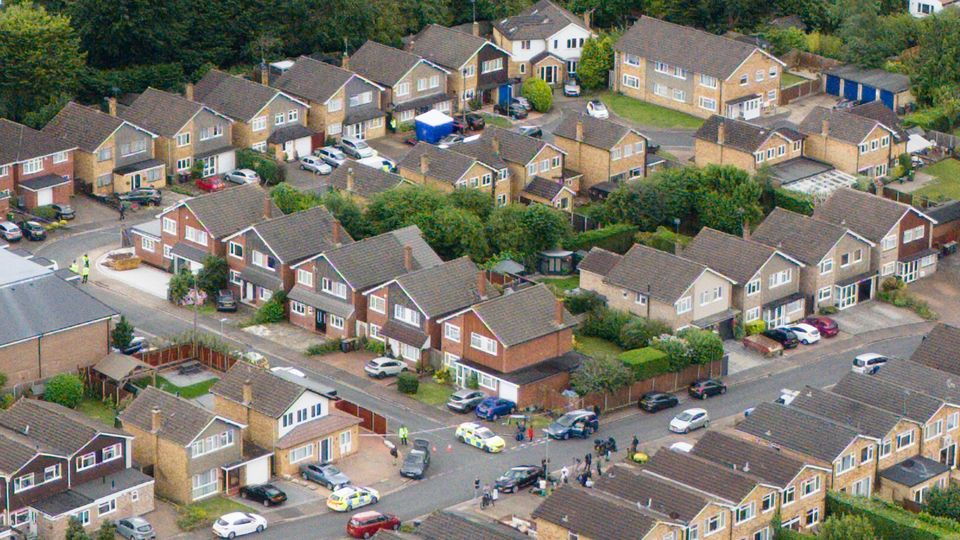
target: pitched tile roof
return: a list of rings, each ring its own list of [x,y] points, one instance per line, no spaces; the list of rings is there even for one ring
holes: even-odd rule
[[[520,40],[547,39],[572,23],[584,29],[588,30],[583,20],[567,10],[558,6],[549,0],[541,0],[516,15],[494,22],[494,26],[507,38],[511,40]]]
[[[627,30],[614,46],[614,50],[639,56],[649,60],[659,61],[697,73],[701,73],[725,80],[752,54],[760,49],[753,45],[693,28],[672,23],[643,15],[636,23]]]
[[[837,224],[842,225],[876,243],[880,242],[883,238],[900,220],[912,207],[880,196],[848,188],[842,188],[837,190],[825,201],[818,205],[815,211],[815,217]]]
[[[570,486],[564,486],[556,490],[537,507],[532,514],[533,519],[541,519],[574,533],[595,540],[622,540],[624,531],[629,531],[632,536],[642,538],[658,523],[655,519],[641,512],[633,505],[620,504],[608,497],[604,497],[595,492]]]
[[[211,69],[194,87],[194,100],[237,120],[244,121],[249,121],[269,103],[277,94],[277,90],[247,79],[225,73],[216,69]]]
[[[960,220],[960,201],[951,201],[935,206],[927,207],[924,212],[939,224],[944,224]]]
[[[910,86],[910,78],[906,75],[899,73],[895,73],[881,69],[870,69],[862,68],[853,64],[844,64],[828,70],[827,73],[841,78],[898,93],[909,90]]]
[[[674,483],[625,465],[613,465],[605,476],[598,477],[593,490],[610,494],[633,503],[637,503],[662,514],[676,517],[681,520],[688,522],[695,518],[711,501],[700,493],[681,487]]]
[[[622,259],[622,255],[597,247],[593,247],[581,261],[577,268],[580,270],[585,270],[605,277]]]
[[[329,436],[361,423],[360,417],[332,410],[327,415],[299,425],[277,440],[276,447],[282,449],[289,448]]]
[[[481,139],[455,144],[449,147],[450,150],[467,156],[477,160],[497,170],[505,169],[507,165],[500,152],[495,151],[489,139],[485,141]]]
[[[707,266],[735,280],[740,284],[747,284],[768,260],[776,254],[776,250],[759,242],[748,240],[706,227],[705,226],[697,235],[689,245],[683,250],[682,255],[687,258]]]
[[[250,404],[250,408],[272,418],[279,418],[306,391],[305,387],[275,375],[269,371],[252,365],[246,362],[236,362],[210,390],[211,393],[238,403],[244,403],[243,390],[245,382],[249,380],[252,386],[252,400]]]
[[[517,345],[574,326],[577,322],[572,315],[564,309],[562,323],[558,325],[555,319],[557,303],[560,302],[545,284],[539,284],[513,292],[506,292],[500,297],[477,304],[472,309],[505,347]]]
[[[583,138],[581,142],[590,146],[608,150],[617,144],[632,129],[611,120],[595,118],[582,113],[563,115],[560,123],[554,131],[554,135],[576,141],[577,122],[582,124]]]
[[[894,131],[898,141],[906,141],[908,137],[906,132],[903,129],[899,118],[893,110],[884,105],[882,101],[874,101],[855,106],[847,111],[853,114],[875,120],[881,123]]]
[[[919,346],[909,360],[960,376],[960,328],[940,323],[935,326],[923,339]]]
[[[929,458],[922,456],[913,456],[878,472],[878,475],[885,480],[906,486],[912,487],[947,473],[951,470],[949,466]]]
[[[833,393],[873,405],[890,412],[921,423],[925,423],[944,406],[944,401],[921,392],[902,387],[892,382],[883,381],[871,375],[852,373],[847,374],[836,384],[830,389]]]
[[[540,139],[495,126],[488,126],[478,141],[491,147],[493,139],[497,141],[499,146],[499,155],[504,161],[525,165],[537,156],[543,148],[550,144]],[[460,146],[469,146],[476,143],[467,143]]]
[[[807,466],[803,461],[789,457],[771,448],[749,442],[722,432],[708,430],[693,448],[692,454],[707,460],[730,467],[735,467],[742,471],[783,489]]]
[[[130,436],[122,430],[110,427],[79,412],[51,402],[29,399],[19,399],[11,407],[0,414],[0,425],[6,428],[23,434],[29,439],[47,448],[55,449],[61,455],[72,455],[80,450],[99,434],[106,434],[124,437]]]
[[[412,69],[422,60],[419,56],[404,50],[399,49],[368,40],[349,58],[348,65],[349,70],[353,71],[368,79],[389,87],[394,86]]]
[[[76,146],[47,132],[42,132],[0,117],[0,165],[6,165],[52,154],[58,152],[70,150]]]
[[[421,141],[413,149],[409,151],[399,163],[399,167],[409,169],[416,175],[420,174],[421,155],[428,159],[427,176],[435,178],[453,185],[465,175],[475,163],[481,162],[475,158],[451,149],[444,149]],[[491,169],[491,174],[495,174],[496,170]]]
[[[819,219],[776,207],[752,233],[751,239],[776,248],[808,265],[817,265],[847,232],[844,228]]]
[[[25,465],[36,456],[37,452],[56,453],[60,451],[44,445],[39,445],[34,441],[17,431],[11,430],[0,426],[0,472],[10,475]]]
[[[802,454],[831,463],[851,444],[858,435],[855,429],[831,421],[805,412],[799,409],[787,407],[778,404],[765,402],[758,405],[750,415],[735,428],[739,431],[751,435]]]
[[[156,134],[170,138],[174,137],[204,106],[189,100],[179,95],[148,87],[131,105],[120,112],[121,118],[142,126]]]
[[[564,184],[562,180],[558,179],[550,179],[536,176],[523,188],[522,192],[530,195],[551,201],[563,190]]]
[[[43,128],[43,132],[54,136],[86,152],[93,152],[123,124],[124,120],[120,118],[111,116],[96,109],[78,104],[71,101],[52,119]]]
[[[737,504],[753,491],[759,482],[757,478],[692,454],[662,448],[643,465],[643,469],[657,475],[721,498],[733,504]]]
[[[605,281],[613,285],[625,288],[631,291],[647,294],[653,298],[669,304],[675,303],[703,272],[707,271],[707,267],[692,260],[636,243],[607,274]],[[669,272],[663,271],[670,268]]]
[[[295,96],[319,103],[324,103],[329,99],[355,75],[351,72],[336,66],[305,56],[300,56],[292,67],[276,80],[273,84],[276,88]]]
[[[343,191],[347,191],[348,177],[352,169],[353,179],[352,193],[368,199],[375,195],[404,184],[404,180],[400,175],[386,171],[382,169],[359,164],[349,159],[348,161],[334,170],[327,180],[330,186]]]
[[[798,126],[799,131],[808,135],[818,135],[822,134],[823,121],[828,119],[828,137],[856,145],[860,143],[881,123],[876,120],[845,111],[829,109],[817,106],[811,110]],[[885,126],[889,129],[893,127]]]
[[[895,359],[887,362],[881,370],[875,375],[879,380],[892,383],[906,388],[927,394],[954,404],[960,404],[960,376],[910,361]]]
[[[187,207],[208,230],[215,239],[219,239],[264,220],[264,200],[269,197],[269,193],[257,184],[246,184],[184,200],[181,204]],[[283,213],[273,204],[271,215],[279,216]]]
[[[812,387],[806,386],[794,399],[790,406],[853,428],[859,432],[880,439],[885,438],[894,428],[900,420],[900,416],[860,401]]]
[[[406,274],[397,279],[397,283],[402,287],[416,304],[424,311],[424,315],[430,318],[442,316],[482,301],[477,288],[479,268],[467,257],[463,257]],[[489,282],[486,286],[487,299],[500,294]]]
[[[418,227],[414,225],[355,242],[326,252],[324,256],[355,290],[362,291],[389,281],[408,272],[404,265],[404,247],[409,246],[411,250],[413,269],[417,270],[442,264],[442,260],[425,241]]]
[[[294,264],[306,258],[311,257],[337,246],[334,237],[334,227],[340,227],[340,242],[345,245],[354,241],[332,214],[323,205],[309,209],[266,220],[254,225],[253,229],[268,246],[282,263]]]
[[[711,115],[701,126],[694,135],[695,138],[713,143],[718,143],[718,136],[720,125],[724,127],[724,145],[753,154],[771,137],[779,134],[791,141],[796,140],[802,140],[803,136],[797,137],[798,133],[791,129],[772,129],[740,120],[727,118],[717,115]]]
[[[522,540],[530,538],[526,535],[501,523],[455,512],[440,510],[432,513],[424,519],[416,530],[416,536],[425,540]]]
[[[429,24],[414,36],[408,48],[413,53],[451,70],[457,70],[472,57],[478,50],[489,42],[483,38],[464,32],[448,28],[435,24]]]
[[[122,412],[119,416],[124,425],[131,425],[148,432],[152,432],[152,416],[154,407],[160,409],[160,423],[159,436],[185,446],[193,441],[217,416],[194,402],[171,394],[151,386],[147,386],[137,396]]]

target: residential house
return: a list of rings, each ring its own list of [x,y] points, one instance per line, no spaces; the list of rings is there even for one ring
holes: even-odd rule
[[[349,196],[361,206],[365,206],[373,196],[406,184],[402,176],[385,170],[360,164],[352,160],[348,161],[334,170],[326,179],[329,188],[337,190]]]
[[[492,200],[501,202],[505,199],[509,200],[511,190],[508,166],[499,156],[492,154],[486,158],[494,163],[488,163],[456,151],[452,148],[441,148],[422,141],[410,150],[398,164],[399,174],[409,182],[433,187],[442,191],[451,192],[456,189],[477,189],[490,194]]]
[[[697,166],[716,165],[732,165],[754,174],[763,166],[770,166],[786,162],[803,156],[804,135],[790,128],[782,127],[771,129],[742,120],[728,118],[718,115],[712,115],[701,126],[694,135],[695,162]]]
[[[925,457],[917,456],[896,464],[884,470],[879,472],[879,496],[883,498],[917,511],[921,510],[926,502],[926,495],[933,489],[944,490],[950,485],[950,468],[944,464]]]
[[[938,13],[946,7],[955,6],[955,0],[909,0],[909,12],[913,17],[922,18],[932,14]]]
[[[848,174],[880,178],[885,177],[900,155],[906,151],[907,138],[898,125],[890,125],[876,118],[876,111],[886,108],[878,102],[847,110],[829,109],[820,106],[812,109],[798,126],[798,130],[806,136],[804,144],[806,156],[827,163]]]
[[[666,538],[679,538],[684,527],[671,517],[643,509],[641,505],[629,504],[615,497],[570,486],[563,486],[553,492],[534,510],[531,516],[536,524],[537,538],[543,540],[568,540],[572,539],[595,540],[615,540],[623,537],[623,531],[630,531],[630,537],[642,540],[662,540]]]
[[[291,161],[311,153],[314,147],[312,138],[316,131],[307,126],[308,103],[283,91],[268,87],[265,72],[260,83],[212,69],[195,85],[192,91],[188,87],[187,94],[192,94],[192,99],[234,120],[232,131],[232,144],[239,149],[249,148],[261,152],[267,152],[281,160]]]
[[[0,266],[3,270],[0,280],[0,315],[7,323],[0,326],[0,363],[7,378],[6,387],[24,387],[62,373],[75,373],[80,369],[92,366],[110,352],[111,319],[118,313],[74,285],[66,281],[51,269],[43,266],[37,261],[23,258],[7,249],[0,249]]]
[[[319,135],[316,147],[322,146],[323,141],[345,137],[363,139],[374,139],[384,136],[386,129],[383,110],[383,87],[348,70],[303,55],[286,71],[272,83],[275,87],[307,104],[309,109],[306,126]]]
[[[482,301],[501,295],[489,282],[484,273],[468,257],[462,257],[444,263],[423,268],[402,275],[365,292],[368,304],[367,317],[371,337],[383,341],[392,355],[418,366],[440,356],[441,338],[441,319]]]
[[[607,186],[607,191],[611,191],[616,185],[628,180],[646,176],[646,165],[649,142],[647,137],[635,130],[612,121],[594,118],[582,113],[565,115],[554,132],[554,144],[565,153],[565,166],[584,175],[579,187],[582,192],[591,188]]]
[[[0,214],[6,215],[9,208],[11,195],[17,194],[20,204],[28,209],[51,204],[68,204],[74,192],[74,154],[77,146],[51,135],[8,120],[0,118]]]
[[[463,387],[475,376],[479,386],[502,398],[512,401],[522,408],[532,405],[547,407],[551,396],[569,388],[570,373],[579,367],[584,357],[573,350],[573,327],[578,323],[546,285],[540,284],[512,291],[508,289],[502,296],[481,302],[437,321],[443,325],[441,344],[444,366],[451,371],[458,386]]]
[[[153,141],[158,135],[117,116],[115,99],[108,100],[109,114],[71,101],[42,129],[44,133],[57,137],[76,149],[73,156],[74,177],[85,183],[93,194],[100,196],[111,196],[116,193],[125,193],[142,187],[161,188],[166,185],[166,168],[162,161],[155,158]]]
[[[415,538],[420,538],[424,540],[451,540],[451,534],[459,536],[458,540],[480,538],[484,540],[522,540],[529,539],[528,535],[505,524],[471,513],[440,510],[430,514],[420,522],[413,534]],[[383,536],[386,531],[381,531],[376,537]]]
[[[936,369],[960,376],[960,357],[957,356],[957,352],[960,348],[960,328],[939,322],[923,339],[920,344],[910,357],[911,361]]]
[[[249,184],[182,200],[158,214],[159,225],[155,222],[131,229],[135,253],[146,262],[156,267],[176,273],[183,267],[197,272],[203,265],[204,259],[210,255],[226,257],[227,253],[225,238],[249,226],[282,214],[271,200],[267,191],[255,184]]]
[[[915,391],[924,393],[953,404],[960,404],[960,389],[954,381],[954,375],[950,373],[915,362],[906,360],[895,359],[887,362],[882,370],[882,374],[878,371],[876,375],[881,375],[876,379]]]
[[[778,104],[781,74],[786,65],[756,45],[642,15],[614,45],[613,89],[628,96],[704,118],[714,114],[749,120],[759,117],[761,112],[775,108]]]
[[[510,59],[509,52],[479,36],[478,26],[474,24],[472,33],[464,32],[430,23],[413,37],[408,44],[407,49],[414,54],[444,68],[449,72],[447,87],[447,91],[456,97],[454,104],[456,110],[466,109],[471,101],[476,100],[483,104],[497,102],[502,93],[512,94],[513,83],[508,74]]]
[[[265,483],[270,479],[270,453],[247,442],[243,435],[246,425],[214,413],[194,402],[152,387],[146,387],[119,415],[125,429],[134,435],[133,459],[156,480],[156,494],[180,504],[187,504],[219,494],[236,495],[242,485]]]
[[[768,328],[774,328],[796,321],[805,315],[804,295],[800,288],[801,272],[805,264],[781,251],[748,238],[741,238],[705,226],[682,252],[685,258],[698,262],[734,280],[732,299],[732,307],[742,312],[744,323],[762,319]],[[750,236],[747,229],[745,236]]]
[[[142,515],[154,510],[154,480],[132,468],[132,451],[133,437],[125,431],[108,426],[81,413],[50,402],[22,398],[0,415],[0,481],[3,524],[14,528],[25,538],[38,538],[42,540],[64,539],[70,518],[77,518],[87,533],[92,534],[107,520]]]
[[[817,312],[823,306],[833,306],[842,310],[872,298],[876,293],[876,271],[871,269],[872,242],[844,227],[777,207],[773,210],[751,234],[751,240],[770,246],[804,264],[800,269],[800,291],[804,296],[804,301],[807,312]]]
[[[382,98],[382,108],[398,123],[412,122],[415,116],[433,109],[449,114],[457,97],[448,93],[447,80],[450,71],[413,53],[368,40],[349,58],[347,68],[384,88]]]
[[[568,78],[576,74],[584,42],[593,36],[590,27],[590,11],[585,12],[583,18],[578,17],[550,0],[541,0],[516,15],[493,22],[493,40],[501,48],[509,52],[511,56],[509,76],[523,78],[538,77],[552,86],[560,86]]]
[[[290,303],[290,321],[295,325],[332,337],[351,338],[359,335],[380,339],[380,326],[373,324],[368,328],[368,308],[385,314],[385,305],[375,298],[369,306],[364,292],[407,273],[441,264],[441,260],[424,240],[418,227],[410,226],[331,249],[293,265],[292,270],[296,272],[296,283],[288,296]]]
[[[225,237],[230,287],[238,292],[240,301],[255,306],[260,306],[279,292],[288,292],[293,288],[295,280],[294,266],[304,260],[353,241],[333,215],[322,205],[313,208],[275,217],[270,214],[265,219]]]
[[[211,108],[191,100],[192,85],[188,85],[186,97],[153,88],[149,88],[137,97],[130,106],[120,110],[120,117],[136,125],[142,126],[158,135],[154,142],[154,156],[164,162],[167,171],[172,175],[189,175],[195,163],[203,163],[202,176],[206,177],[229,172],[236,168],[236,163],[232,132],[233,120]]]
[[[693,260],[636,243],[625,255],[613,257],[611,253],[593,248],[583,260],[587,267],[580,266],[580,288],[593,291],[605,297],[609,307],[629,312],[644,318],[661,320],[676,330],[691,326],[707,329],[716,329],[725,340],[733,336],[733,320],[739,312],[731,307],[734,280]],[[615,257],[619,259],[614,265],[609,265]],[[597,272],[607,269],[606,275]],[[671,272],[663,272],[668,267]]]
[[[288,379],[245,362],[237,362],[211,389],[214,399],[214,409],[217,414],[248,426],[244,433],[244,440],[273,453],[272,473],[279,476],[299,474],[299,464],[311,461],[332,462],[357,452],[359,448],[359,429],[360,419],[331,409],[337,399],[334,390],[315,383],[309,379],[292,377]]]
[[[782,527],[797,530],[815,523],[825,515],[825,501],[830,470],[786,455],[771,448],[749,442],[737,437],[717,431],[707,431],[694,447],[691,454],[709,461],[726,466],[762,480],[766,484],[775,486],[779,491],[778,495],[769,494],[761,500],[760,515],[773,511],[778,511]]]
[[[927,207],[924,213],[936,222],[932,231],[932,247],[942,250],[956,244],[950,244],[954,242],[960,243],[960,201],[949,201],[939,205]]]
[[[798,408],[784,406],[774,403],[760,403],[744,421],[737,425],[734,434],[760,444],[766,444],[794,458],[819,466],[829,468],[831,472],[826,488],[861,496],[871,496],[876,488],[877,464],[876,455],[879,439],[864,434],[853,428],[804,411]]]
[[[815,209],[814,217],[844,226],[872,242],[871,270],[878,272],[880,280],[894,276],[907,283],[932,275],[937,270],[938,250],[932,247],[932,228],[935,223],[933,219],[914,207],[865,192],[845,188],[836,191]]]

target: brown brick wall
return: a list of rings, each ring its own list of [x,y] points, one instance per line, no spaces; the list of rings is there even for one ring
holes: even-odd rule
[[[331,461],[335,462],[345,457],[356,454],[359,449],[359,425],[351,427],[314,440],[283,449],[276,449],[274,458],[275,472],[278,476],[288,475],[295,476],[299,474],[300,465],[320,460],[320,444],[323,439],[330,439]],[[313,457],[300,462],[289,463],[290,450],[301,447],[311,442],[314,444]],[[342,455],[338,438],[345,431],[351,432],[351,447],[348,453]]]
[[[275,446],[278,434],[277,419],[270,418],[241,404],[218,395],[214,395],[214,410],[218,415],[249,426],[243,432],[244,441],[252,442],[258,446],[269,449]]]
[[[90,518],[90,524],[83,529],[89,534],[94,534],[100,527],[104,521],[115,521],[126,517],[139,516],[153,511],[155,507],[154,492],[154,485],[150,484],[135,490],[138,497],[137,501],[133,500],[133,490],[125,492],[117,497],[116,510],[103,516],[98,515],[98,508],[96,504],[85,508],[89,510]],[[66,531],[70,520],[65,517],[55,520],[48,519],[42,514],[38,514],[38,539],[43,540],[60,540],[66,537]]]
[[[825,516],[825,498],[829,483],[829,474],[824,471],[807,467],[798,474],[788,487],[793,487],[795,491],[794,502],[783,506],[782,495],[778,495],[782,522],[788,522],[797,516],[803,525],[807,511],[818,507],[821,523]],[[820,487],[819,491],[806,497],[802,497],[802,487],[805,482],[817,476],[820,476]]]
[[[9,378],[7,387],[48,378],[60,373],[74,373],[78,368],[92,366],[109,353],[109,336],[110,326],[109,319],[47,335],[39,339],[33,339],[8,346],[0,349],[0,362]]]
[[[764,497],[771,493],[777,494],[777,490],[765,486],[757,485],[751,493],[740,502],[740,506],[747,505],[751,503],[755,504],[755,513],[754,517],[739,524],[735,524],[735,514],[731,516],[731,537],[737,539],[751,536],[756,532],[770,526],[770,522],[774,516],[774,512],[769,512],[765,513],[761,512],[761,502]]]

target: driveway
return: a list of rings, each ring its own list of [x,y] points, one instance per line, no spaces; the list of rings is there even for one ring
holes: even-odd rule
[[[953,255],[939,260],[938,269],[933,276],[917,281],[909,286],[909,291],[928,303],[933,310],[940,316],[940,321],[952,325],[960,325],[960,256]]]
[[[874,300],[866,303],[857,305],[830,316],[837,322],[841,330],[846,333],[856,335],[869,331],[923,322],[921,318],[909,310],[895,307],[893,305]]]

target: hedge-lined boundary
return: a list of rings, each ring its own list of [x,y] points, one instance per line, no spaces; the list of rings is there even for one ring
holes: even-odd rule
[[[871,522],[878,537],[884,540],[926,540],[949,539],[960,540],[960,522],[947,518],[937,517],[924,513],[916,514],[893,504],[876,498],[854,497],[830,491],[827,496],[826,505],[827,515],[836,515],[851,514],[864,516]]]

